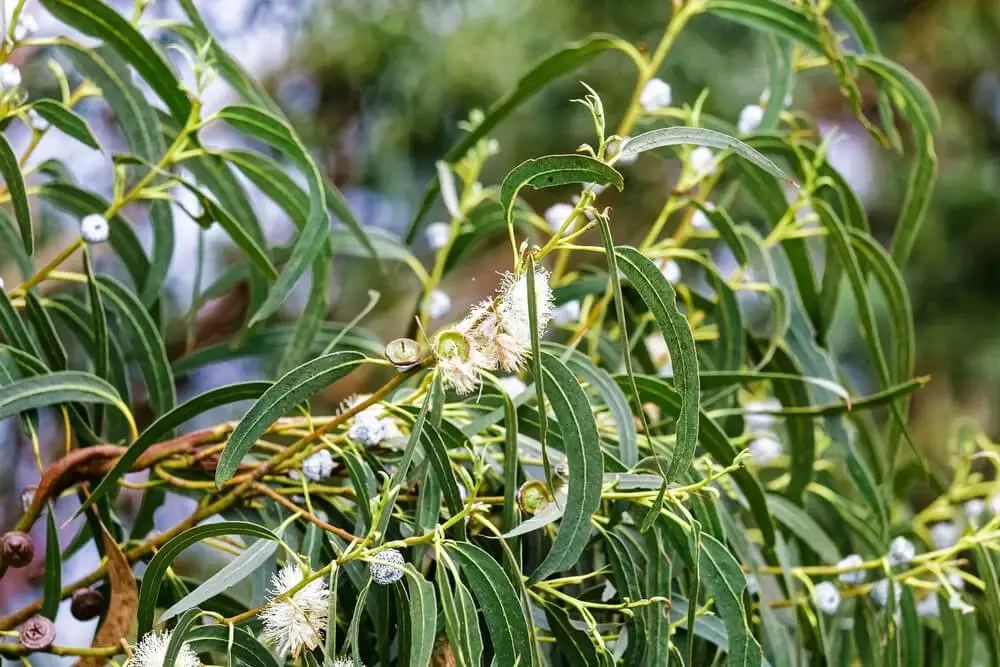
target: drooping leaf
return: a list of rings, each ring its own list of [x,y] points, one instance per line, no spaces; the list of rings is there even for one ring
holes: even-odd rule
[[[27,197],[27,193],[18,160],[5,136],[0,136],[0,172],[3,176],[7,190],[10,195],[15,217],[17,221],[21,238],[21,242],[25,251],[29,256],[34,254],[34,237],[30,209]]]
[[[107,568],[111,591],[107,613],[92,642],[92,646],[96,648],[118,646],[122,638],[128,636],[136,617],[139,597],[135,579],[130,565],[114,538],[103,525],[101,526],[103,550],[108,562]],[[77,667],[104,667],[107,658],[97,656],[87,656],[76,662]]]
[[[100,150],[100,146],[86,120],[58,101],[50,99],[42,99],[34,102],[31,106],[38,114],[47,120],[54,126],[69,136],[92,148]]]
[[[581,155],[551,155],[525,161],[509,172],[500,186],[499,199],[505,211],[508,224],[512,224],[514,203],[520,190],[527,186],[537,189],[572,183],[595,183],[599,185],[613,184],[620,191],[623,187],[623,178],[615,169],[596,159]]]

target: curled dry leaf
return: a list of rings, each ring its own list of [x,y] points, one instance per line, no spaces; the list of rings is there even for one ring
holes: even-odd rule
[[[108,611],[103,623],[98,630],[92,644],[94,648],[109,647],[119,644],[128,634],[137,615],[138,603],[138,589],[129,563],[115,540],[106,529],[102,527],[104,547],[108,560],[108,571],[111,593]],[[106,658],[92,656],[81,658],[74,667],[100,667],[105,664]]]

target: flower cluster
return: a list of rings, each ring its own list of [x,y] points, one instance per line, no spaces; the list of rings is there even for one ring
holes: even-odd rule
[[[165,632],[150,632],[146,634],[135,648],[131,658],[125,663],[125,667],[163,667],[170,640],[170,631]],[[202,664],[198,657],[186,642],[181,646],[174,663],[175,667],[200,667]]]
[[[310,581],[290,596],[279,600],[272,600],[260,614],[263,629],[261,636],[265,644],[275,647],[280,655],[297,657],[303,649],[314,650],[321,641],[326,628],[329,610],[329,592],[324,578],[320,577]],[[271,593],[275,597],[281,596],[301,583],[304,579],[302,570],[296,563],[289,563],[273,576]]]
[[[500,369],[517,374],[522,368],[531,348],[531,331],[528,308],[527,274],[516,275],[505,273],[498,296],[476,305],[459,324],[438,334],[433,345],[438,367],[445,384],[461,394],[470,393],[479,380],[478,371]],[[544,269],[536,268],[534,275],[536,312],[539,337],[543,334],[553,315],[554,307],[548,273]]]

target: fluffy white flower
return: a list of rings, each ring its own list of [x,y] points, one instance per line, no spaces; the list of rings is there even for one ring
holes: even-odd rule
[[[739,114],[737,126],[740,134],[748,134],[759,128],[764,118],[764,109],[760,106],[755,104],[745,106]]]
[[[5,63],[0,66],[0,89],[7,91],[18,88],[22,82],[22,77],[20,69],[15,65],[11,63]]]
[[[80,225],[80,230],[81,236],[86,243],[91,244],[98,244],[107,241],[109,234],[109,226],[108,222],[102,215],[96,214],[90,214],[82,219]]]
[[[703,146],[698,146],[690,152],[689,159],[691,165],[697,178],[703,178],[714,174],[718,171],[718,166],[715,161],[715,156],[712,150]]]
[[[965,502],[963,508],[967,518],[973,520],[978,519],[986,512],[986,503],[984,499],[980,498],[974,498]]]
[[[828,580],[815,585],[813,592],[814,601],[818,610],[828,615],[834,614],[839,607],[841,599],[840,593],[836,585]]]
[[[971,605],[963,600],[961,596],[957,593],[954,593],[949,596],[949,608],[958,611],[963,614],[966,615],[975,613],[975,608]]]
[[[581,313],[581,303],[577,300],[566,302],[555,308],[552,315],[552,321],[558,325],[566,325],[574,323],[579,320]]]
[[[559,230],[566,221],[575,211],[575,206],[568,203],[560,202],[551,206],[544,212],[544,219],[553,231]]]
[[[761,436],[754,439],[750,444],[748,448],[752,459],[755,464],[759,466],[765,466],[777,460],[782,454],[783,447],[779,441],[769,436]]]
[[[443,222],[435,222],[428,225],[425,230],[425,236],[430,247],[435,250],[443,248],[448,244],[451,233],[451,227],[449,223]]]
[[[854,569],[849,571],[841,573],[838,578],[842,582],[846,584],[853,585],[859,584],[863,582],[866,574],[864,570]],[[858,554],[851,554],[846,557],[837,563],[838,569],[856,568],[860,566],[864,563],[864,559]]]
[[[15,42],[20,42],[30,37],[38,31],[39,27],[37,22],[32,15],[22,13],[19,17],[14,29],[14,38]]]
[[[693,229],[700,232],[710,231],[714,228],[707,214],[699,208],[697,208],[692,216],[691,223]],[[707,202],[703,205],[710,211],[714,211],[716,208],[712,202]]]
[[[329,451],[324,449],[311,455],[302,461],[302,472],[307,479],[313,481],[318,481],[328,478],[332,474],[334,467],[334,462]]]
[[[770,413],[781,410],[783,406],[779,400],[773,397],[769,397],[759,401],[750,401],[743,405],[745,411],[744,416],[744,422],[749,433],[762,433],[767,431],[776,423],[777,417]]]
[[[499,378],[499,383],[505,392],[511,397],[515,397],[522,393],[528,387],[519,377],[512,375]]]
[[[125,663],[125,667],[163,667],[163,665],[170,639],[170,631],[163,632],[148,632],[134,649],[132,657]],[[202,664],[197,656],[186,642],[181,648],[174,663],[174,667],[200,667]]]
[[[348,655],[343,655],[335,658],[332,664],[332,667],[365,667],[364,663],[356,663],[352,657]]]
[[[889,596],[889,579],[882,579],[875,583],[868,594],[876,604],[881,607],[885,607],[888,602]],[[898,582],[893,581],[894,598],[898,601],[901,593],[901,588]]]
[[[681,278],[681,270],[679,265],[675,260],[669,259],[663,264],[661,271],[663,275],[667,280],[667,281],[673,285],[677,284]]]
[[[476,344],[482,355],[484,364],[497,364],[508,372],[519,372],[531,350],[531,329],[528,308],[527,274],[515,278],[509,273],[505,273],[498,305],[484,316],[475,334]],[[543,336],[554,311],[551,288],[547,271],[537,266],[534,274],[536,317],[539,337]]]
[[[34,130],[38,132],[45,132],[50,126],[49,121],[41,116],[35,109],[29,109],[27,113],[28,125]]]
[[[961,531],[955,523],[949,521],[937,522],[929,528],[929,534],[932,545],[937,549],[943,549],[953,546],[958,541]]]
[[[373,406],[356,415],[353,419],[348,431],[349,438],[367,447],[371,447],[380,443],[387,435],[386,422],[391,422],[380,417],[382,410]]]
[[[640,94],[639,102],[643,109],[648,112],[652,112],[662,108],[669,107],[672,101],[672,95],[671,86],[664,81],[658,78],[653,78],[646,83]]]
[[[925,617],[934,617],[939,616],[938,595],[934,593],[929,593],[916,603],[915,608],[918,616]]]
[[[372,578],[378,585],[388,585],[400,580],[404,576],[403,568],[405,560],[402,554],[399,550],[390,548],[379,552],[373,557],[371,564],[371,572]]]
[[[439,289],[434,289],[427,298],[426,308],[429,316],[433,319],[441,318],[447,314],[451,309],[452,305],[451,298],[443,291]]]
[[[271,601],[260,614],[262,625],[261,637],[265,644],[275,647],[280,655],[297,657],[304,649],[313,650],[319,645],[326,628],[329,608],[329,593],[324,577],[319,577],[311,581],[286,599]],[[302,569],[296,563],[290,563],[272,576],[271,593],[274,597],[280,596],[303,581]]]
[[[616,158],[621,149],[630,137],[625,136],[620,139],[609,142],[607,148],[608,158]],[[625,156],[619,157],[615,160],[618,165],[625,166],[629,166],[635,163],[638,158],[638,153],[632,153]]]
[[[889,560],[890,564],[895,566],[908,564],[913,559],[916,554],[916,550],[914,544],[905,537],[899,536],[892,540],[889,549]]]

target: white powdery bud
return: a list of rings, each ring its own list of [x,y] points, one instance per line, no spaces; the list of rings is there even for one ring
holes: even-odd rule
[[[22,77],[20,69],[15,65],[11,63],[5,63],[0,66],[0,89],[7,91],[13,90],[19,87],[22,82]]]
[[[905,537],[899,536],[892,540],[889,549],[889,563],[894,566],[903,565],[910,563],[917,553],[914,544]]]
[[[29,14],[22,14],[19,17],[14,29],[14,38],[15,42],[20,42],[32,36],[38,31],[39,27],[37,22],[33,16]]]
[[[741,111],[738,118],[737,126],[739,134],[748,134],[758,129],[763,121],[764,115],[764,109],[758,105],[747,105]]]
[[[980,498],[974,498],[965,502],[963,508],[966,515],[970,520],[977,520],[986,512],[986,503],[984,499]]]
[[[287,598],[270,602],[260,614],[262,625],[261,638],[266,645],[273,646],[281,656],[298,657],[303,650],[314,650],[321,642],[326,628],[329,610],[329,592],[323,577],[317,577]],[[271,593],[273,597],[280,596],[303,581],[303,572],[297,564],[291,563],[272,576]]]
[[[929,593],[915,604],[916,613],[921,617],[935,617],[939,615],[939,610],[938,595],[934,593]]]
[[[840,593],[836,585],[828,580],[815,585],[813,592],[813,597],[818,610],[828,615],[835,614],[840,605],[841,599]]]
[[[965,581],[959,573],[954,572],[948,575],[948,582],[951,587],[959,591],[965,590]]]
[[[49,121],[41,116],[35,109],[29,109],[27,112],[28,125],[35,131],[39,132],[43,132],[49,129],[50,125]]]
[[[689,159],[692,168],[697,178],[704,178],[714,174],[718,171],[718,166],[715,161],[715,156],[712,150],[703,146],[698,146],[690,152]]]
[[[125,667],[163,667],[170,638],[170,632],[148,632],[133,650],[133,656],[125,663]],[[198,657],[188,644],[184,642],[174,662],[174,667],[200,667],[202,664]]]
[[[959,538],[961,531],[955,523],[948,521],[936,523],[929,528],[929,534],[932,545],[937,549],[944,549],[952,546],[956,544]]]
[[[975,608],[970,604],[964,601],[959,593],[954,593],[949,596],[949,608],[959,612],[964,615],[967,615],[975,613]]]
[[[444,316],[451,310],[452,305],[451,298],[443,290],[434,289],[427,298],[426,307],[429,316],[434,319],[440,318]]]
[[[878,606],[883,607],[887,605],[889,597],[889,580],[883,579],[875,583],[869,593],[870,597]],[[901,588],[898,582],[893,581],[893,587],[894,599],[898,601],[901,593]]]
[[[676,284],[681,280],[681,270],[679,265],[675,260],[669,259],[663,264],[661,271],[662,274],[672,286]]]
[[[710,231],[714,228],[707,214],[699,208],[694,211],[691,221],[691,224],[693,229],[700,232],[705,232]],[[710,211],[716,210],[715,205],[711,202],[707,202],[703,205]]]
[[[744,422],[749,433],[762,433],[767,431],[776,423],[777,417],[773,414],[768,414],[781,410],[783,406],[779,400],[772,397],[757,401],[750,401],[744,404]]]
[[[98,214],[90,214],[83,218],[80,223],[80,234],[84,241],[89,244],[99,244],[107,241],[109,234],[109,225],[107,220],[102,216]]]
[[[525,383],[521,379],[516,376],[510,375],[512,376],[505,376],[498,379],[499,383],[506,394],[512,397],[515,397],[524,392],[527,387]]]
[[[425,231],[425,236],[430,247],[435,250],[443,248],[448,244],[451,233],[451,227],[449,223],[443,222],[435,222],[428,225]]]
[[[853,569],[850,571],[844,572],[839,575],[839,580],[845,584],[854,585],[862,583],[865,579],[866,571],[859,569]],[[846,557],[837,563],[838,569],[857,568],[861,566],[865,561],[859,554],[851,554]]]
[[[559,230],[566,221],[575,212],[575,206],[563,202],[551,205],[544,213],[544,218],[549,226],[554,231]],[[575,228],[575,224],[567,229]]]
[[[377,553],[373,558],[371,564],[371,572],[372,578],[378,585],[388,585],[400,580],[404,576],[403,568],[405,560],[401,552],[396,549],[386,549]]]
[[[368,408],[355,416],[348,431],[348,437],[353,440],[367,447],[371,447],[377,445],[387,436],[386,421],[380,417],[381,409]]]
[[[311,481],[318,481],[328,478],[332,474],[334,467],[334,462],[329,451],[324,449],[311,455],[302,461],[302,471],[304,476]]]
[[[664,81],[658,78],[653,78],[646,83],[640,94],[639,102],[643,109],[648,112],[652,112],[670,106],[672,101],[672,93],[671,86]]]
[[[618,154],[624,145],[630,138],[626,136],[620,139],[609,142],[607,147],[608,157],[614,159]],[[632,153],[615,159],[616,164],[623,166],[629,166],[635,163],[638,158],[638,153]]]
[[[769,436],[761,436],[753,440],[748,447],[751,457],[754,463],[759,466],[766,466],[780,458],[782,454],[783,448],[781,443],[775,439]]]
[[[575,323],[579,320],[581,313],[581,303],[577,300],[573,300],[562,304],[553,310],[552,320],[555,325],[566,325]]]

